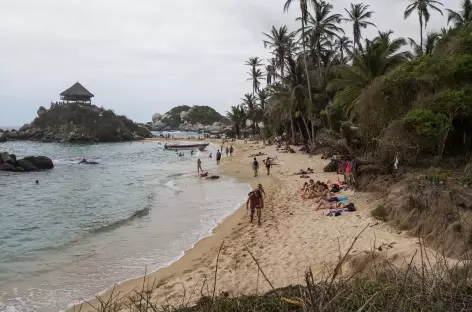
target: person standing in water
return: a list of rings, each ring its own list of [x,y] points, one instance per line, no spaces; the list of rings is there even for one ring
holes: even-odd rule
[[[264,204],[261,192],[258,190],[253,190],[255,191],[251,191],[248,195],[248,199],[246,205],[246,207],[249,212],[250,209],[250,223],[254,222],[253,221],[254,213],[258,214],[257,215],[258,221],[258,225],[261,225],[261,219],[262,209],[264,205]]]
[[[201,173],[200,172],[200,170],[203,174],[203,168],[202,170],[201,161],[199,157],[197,160],[197,174]]]
[[[218,166],[220,163],[221,157],[221,153],[219,149],[216,154],[216,162]]]
[[[254,177],[257,177],[258,175],[259,163],[255,157],[254,158],[252,165],[252,168],[254,172]]]

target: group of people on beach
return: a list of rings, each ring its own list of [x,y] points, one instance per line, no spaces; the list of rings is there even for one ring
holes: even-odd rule
[[[309,199],[314,199],[314,203],[316,204],[316,210],[325,209],[342,209],[346,208],[353,209],[347,206],[353,204],[343,204],[344,201],[348,200],[348,197],[342,197],[337,194],[341,191],[346,188],[345,184],[338,180],[336,181],[332,181],[328,180],[327,183],[316,181],[310,178],[309,182],[305,182],[301,190],[301,197],[306,200]]]
[[[267,174],[268,175],[270,175],[270,170],[272,165],[273,165],[272,161],[274,160],[270,157],[267,157],[267,159],[263,160],[263,162],[265,166]],[[252,169],[254,173],[254,177],[256,177],[258,176],[259,166],[260,168],[259,163],[256,157],[254,157],[254,159],[252,163]]]

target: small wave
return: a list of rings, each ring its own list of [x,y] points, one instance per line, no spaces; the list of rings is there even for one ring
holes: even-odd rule
[[[181,190],[183,189],[181,189],[177,187],[175,182],[172,180],[164,184],[167,187],[173,190],[178,193],[183,191]]]
[[[182,176],[188,173],[176,173],[168,175],[169,178]]]
[[[92,234],[97,234],[111,231],[116,229],[122,226],[126,225],[135,220],[149,215],[150,209],[151,208],[148,206],[140,210],[135,211],[132,215],[124,219],[119,220],[106,225],[100,227],[91,231]]]

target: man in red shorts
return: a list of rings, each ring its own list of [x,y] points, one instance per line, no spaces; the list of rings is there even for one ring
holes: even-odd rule
[[[246,205],[248,211],[250,208],[250,221],[252,224],[253,220],[254,214],[256,211],[258,220],[258,225],[261,225],[261,216],[263,205],[264,207],[263,198],[261,193],[257,188],[256,190],[252,191],[248,194],[248,199]]]

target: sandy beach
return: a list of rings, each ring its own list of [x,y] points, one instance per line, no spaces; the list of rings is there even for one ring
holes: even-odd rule
[[[272,288],[258,272],[256,264],[248,252],[249,248],[274,288],[303,283],[304,273],[307,268],[311,268],[316,278],[321,277],[329,266],[336,262],[352,243],[355,237],[365,228],[351,252],[353,256],[364,254],[383,244],[390,245],[388,256],[397,260],[399,265],[409,260],[419,247],[418,240],[370,217],[370,211],[376,204],[376,198],[374,194],[349,191],[341,192],[342,196],[348,196],[357,208],[357,212],[347,212],[338,217],[326,217],[326,210],[315,211],[313,200],[303,200],[300,196],[300,189],[307,180],[292,174],[302,169],[313,168],[315,173],[309,175],[311,179],[324,181],[342,178],[336,174],[323,172],[326,161],[317,156],[310,157],[299,152],[292,154],[277,152],[275,146],[264,147],[261,143],[239,141],[231,143],[235,146],[235,154],[231,157],[223,156],[220,173],[238,178],[249,183],[254,187],[261,182],[266,193],[265,206],[262,215],[262,225],[250,224],[245,206],[240,208],[217,227],[213,235],[201,240],[180,259],[169,266],[147,275],[147,279],[159,286],[152,296],[162,305],[175,305],[193,303],[201,296],[212,292],[216,260],[221,244],[216,287],[216,295],[225,292],[232,296],[251,293],[262,293]],[[142,288],[143,278],[139,278],[122,283],[115,289],[115,293],[125,294]],[[260,152],[266,155],[257,157],[261,165],[260,177],[253,177],[251,167],[252,155]],[[277,158],[269,176],[265,174],[261,161],[268,156]],[[85,303],[80,311],[97,311]],[[110,291],[102,295],[105,300],[109,297]],[[78,311],[80,307],[76,306],[67,311]],[[92,300],[89,304],[96,305],[98,300]],[[220,145],[220,140],[213,142]]]

